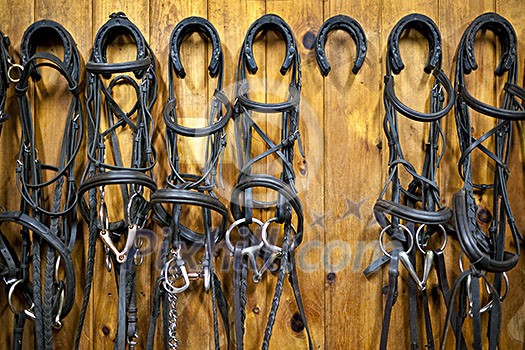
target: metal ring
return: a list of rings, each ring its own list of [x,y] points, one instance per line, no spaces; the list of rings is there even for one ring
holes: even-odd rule
[[[384,255],[390,258],[393,257],[386,250],[383,245],[382,240],[384,233],[392,226],[391,224],[383,228],[379,236],[379,244],[380,248]],[[404,231],[408,233],[408,237],[410,238],[410,242],[408,250],[406,252],[407,254],[410,253],[413,248],[414,242],[413,236],[412,235],[409,229],[405,226],[401,224],[398,224],[399,228],[400,226]]]
[[[22,71],[23,73],[24,68],[22,65],[18,64],[11,64],[9,68],[7,73],[9,80],[13,83],[17,83],[20,81],[20,77],[18,77],[19,78],[13,78],[12,73],[13,69],[17,69],[21,77]]]
[[[17,314],[18,313],[14,306],[12,302],[12,298],[14,291],[14,290],[18,284],[22,283],[24,281],[21,279],[19,279],[13,283],[9,289],[8,294],[8,303],[9,307],[13,313],[13,314]]]
[[[458,257],[458,263],[461,274],[462,273],[464,272],[464,268],[462,259],[463,255],[463,250],[460,250]]]
[[[105,201],[102,201],[100,206],[99,213],[100,218],[101,222],[101,226],[103,223],[103,231],[109,231],[109,220],[107,208]]]
[[[21,279],[19,279],[13,283],[9,289],[8,294],[8,304],[11,311],[15,314],[19,313],[15,308],[12,301],[14,291],[17,285],[18,285],[24,281]],[[35,304],[32,304],[29,309],[24,309],[24,313],[26,313],[26,315],[30,316],[30,312],[33,308]]]
[[[131,210],[134,199],[139,195],[138,192],[135,191],[131,197],[130,198],[128,203],[127,210],[128,222],[129,220],[128,226],[130,226],[132,225],[131,220]]]
[[[428,226],[428,224],[422,224],[424,225],[420,225],[416,232],[415,241],[416,241],[416,245],[419,251],[426,255],[427,253],[428,252],[421,247],[419,237],[420,233],[424,227]],[[440,251],[444,251],[445,248],[447,243],[447,236],[445,228],[440,224],[436,225],[441,229],[442,233],[443,233],[444,239],[443,243],[440,249]]]
[[[265,222],[262,228],[261,232],[261,236],[262,240],[267,247],[273,252],[277,253],[281,253],[282,252],[282,248],[278,246],[272,244],[268,242],[267,237],[267,230],[271,223],[277,221],[278,217],[273,217]],[[294,226],[290,222],[290,225],[293,231],[296,232],[296,230]]]
[[[231,231],[236,227],[246,222],[246,218],[240,218],[232,223],[226,232],[225,237],[226,244],[231,253],[233,254],[235,249],[230,239]],[[255,218],[252,218],[252,222],[258,224],[261,228],[265,225],[261,221]]]
[[[60,318],[63,308],[65,300],[65,291],[62,287],[58,307],[57,314],[53,323],[52,327],[56,329],[60,329],[62,328],[62,324],[60,320]]]
[[[501,296],[499,298],[501,303],[502,303],[508,294],[510,288],[509,287],[509,280],[507,275],[506,272],[502,272],[505,284],[505,293]],[[479,313],[481,314],[486,312],[492,309],[494,301],[493,297],[489,302],[480,308]],[[485,279],[487,278],[483,278],[483,281],[485,285],[485,289],[489,295],[493,295],[491,288],[495,288]],[[468,313],[470,317],[473,317],[472,309],[470,308]],[[470,284],[471,282],[470,276],[466,283]]]
[[[55,281],[59,281],[59,273],[61,258],[61,256],[59,255],[56,260],[55,267]]]
[[[141,251],[140,249],[136,249],[134,256],[134,262],[135,266],[141,266],[144,260],[144,256]]]
[[[505,283],[505,292],[500,297],[500,301],[503,302],[507,296],[509,291],[509,287],[510,287],[508,276],[506,272],[503,272],[502,275],[503,275],[503,279]],[[486,290],[488,294],[493,294],[491,290],[491,286],[489,284],[486,279],[484,279],[485,285],[485,290]]]
[[[211,279],[210,270],[209,266],[205,266],[203,269],[203,273],[204,287],[205,291],[208,292],[210,288],[211,283]]]

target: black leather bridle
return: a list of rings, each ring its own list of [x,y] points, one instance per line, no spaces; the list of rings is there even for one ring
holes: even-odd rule
[[[142,263],[140,230],[144,227],[150,208],[150,204],[146,197],[146,188],[151,195],[157,187],[152,177],[151,171],[156,162],[156,154],[152,144],[154,123],[151,111],[157,95],[157,85],[155,56],[140,31],[122,12],[111,14],[109,20],[100,28],[95,38],[92,54],[86,65],[88,75],[87,108],[89,117],[88,150],[88,163],[82,178],[79,194],[81,212],[89,227],[88,255],[85,292],[75,346],[79,346],[81,333],[92,285],[96,238],[100,236],[103,242],[106,255],[106,263],[108,270],[114,270],[118,292],[118,326],[115,344],[115,349],[134,348],[138,338],[136,295],[135,281],[136,271],[135,265]],[[136,59],[128,62],[107,62],[106,48],[117,35],[130,35],[133,39],[137,49]],[[121,84],[132,88],[136,95],[136,102],[129,111],[125,112],[114,98],[114,92]],[[122,207],[115,210],[120,220],[110,222],[105,193],[107,186],[112,186],[112,193],[120,190],[122,201]],[[129,133],[133,140],[130,160],[123,160],[121,152],[122,142],[116,133]],[[108,146],[112,153],[112,163],[108,158]],[[119,249],[119,242],[125,238],[124,246]]]
[[[445,149],[445,138],[439,122],[452,108],[454,101],[454,94],[451,82],[441,68],[442,52],[442,44],[440,32],[436,25],[429,17],[419,14],[410,14],[399,20],[390,33],[387,46],[386,71],[384,91],[385,116],[383,125],[389,149],[388,179],[374,207],[374,214],[382,229],[379,240],[384,256],[370,265],[365,271],[366,276],[390,261],[389,282],[382,326],[380,349],[386,349],[389,336],[390,320],[393,306],[397,298],[397,281],[399,273],[398,267],[400,260],[408,271],[410,276],[409,281],[410,345],[412,350],[419,348],[418,320],[419,308],[423,309],[426,337],[426,347],[434,349],[434,342],[430,316],[426,286],[426,281],[434,263],[444,299],[448,302],[449,292],[444,263],[443,252],[446,241],[446,231],[445,226],[452,216],[450,209],[440,205],[440,192],[436,180],[436,172]],[[394,77],[405,68],[400,55],[399,42],[402,34],[414,28],[427,39],[429,47],[429,55],[424,71],[433,75],[434,83],[430,96],[430,113],[412,110],[397,98],[395,90]],[[424,160],[421,174],[404,156],[400,141],[398,113],[416,122],[425,122],[430,124],[424,151]],[[431,238],[440,234],[444,235],[442,248],[434,249],[426,248]],[[423,276],[419,277],[416,271],[416,251],[422,252]],[[389,252],[383,247],[382,238],[385,233],[390,236],[393,249]],[[400,174],[403,168],[412,179],[406,187],[402,184]],[[390,189],[391,200],[384,199]],[[422,299],[417,298],[418,289]],[[445,91],[448,98],[445,104]]]
[[[10,84],[19,82],[19,77],[22,73],[23,68],[20,64],[16,64],[9,52],[10,41],[9,37],[0,31],[0,133],[3,123],[9,119],[9,115],[5,111],[5,106],[7,98],[7,92]]]
[[[214,271],[213,256],[215,244],[223,239],[228,221],[228,210],[218,199],[213,191],[216,185],[217,166],[226,144],[225,128],[232,114],[231,104],[222,91],[224,64],[223,55],[219,35],[211,23],[204,18],[190,17],[179,22],[172,32],[169,44],[170,49],[169,68],[169,97],[163,113],[166,126],[166,144],[171,172],[167,179],[165,188],[157,191],[151,196],[151,203],[155,211],[155,219],[166,229],[161,252],[162,269],[157,279],[153,297],[147,348],[153,350],[156,322],[162,310],[165,348],[174,350],[178,348],[177,329],[177,296],[188,288],[192,280],[203,279],[205,291],[211,290],[215,348],[220,349],[219,339],[218,309],[223,320],[229,347],[229,331],[228,306],[219,280]],[[200,33],[212,43],[212,54],[208,69],[211,77],[217,79],[217,87],[212,98],[208,123],[204,128],[190,128],[181,124],[182,117],[177,115],[173,71],[181,80],[186,75],[180,58],[180,48],[185,38],[189,37],[193,33]],[[197,174],[185,173],[181,172],[181,161],[188,160],[186,155],[179,151],[178,146],[182,137],[203,138],[206,142],[206,155],[204,165],[201,172]],[[204,257],[200,271],[188,271],[183,258],[183,251],[188,244],[204,250]],[[184,225],[181,220],[185,213],[184,208],[191,205],[201,209],[202,216],[203,234],[197,232]],[[220,215],[220,223],[214,225],[212,211]]]
[[[512,122],[525,119],[525,111],[516,98],[523,100],[524,96],[522,88],[516,85],[518,72],[517,41],[516,34],[512,26],[506,19],[495,13],[486,13],[477,17],[468,27],[464,33],[458,48],[456,63],[455,86],[457,97],[455,108],[456,123],[461,153],[458,165],[460,175],[464,182],[463,188],[453,196],[453,206],[456,228],[463,254],[468,258],[470,266],[461,273],[454,284],[442,342],[443,349],[447,334],[449,320],[453,320],[454,316],[451,312],[455,296],[458,295],[457,330],[462,327],[468,313],[472,319],[475,350],[482,348],[481,314],[485,311],[490,312],[487,333],[489,350],[499,348],[499,342],[501,322],[501,304],[509,288],[506,272],[515,267],[518,262],[522,237],[520,233],[510,206],[506,182],[509,174],[508,166],[512,132]],[[466,84],[465,76],[478,68],[474,53],[474,43],[477,33],[483,30],[490,30],[498,37],[501,48],[501,55],[499,63],[495,70],[495,76],[507,75],[501,107],[491,106],[480,101],[471,95]],[[493,163],[493,182],[486,184],[478,184],[473,179],[473,161],[471,154],[476,149]],[[478,207],[474,196],[477,192],[492,195],[492,210],[494,214],[486,233],[475,219]],[[496,118],[496,126],[476,138],[472,133],[471,109],[481,115]],[[480,281],[490,295],[488,305],[481,305],[481,294]],[[514,252],[505,251],[509,227]],[[492,139],[494,143],[493,150],[486,146],[486,142]],[[501,288],[505,283],[505,293]],[[489,279],[489,273],[494,275]]]
[[[42,20],[34,23],[25,30],[21,45],[21,65],[16,67],[21,71],[19,79],[12,77],[8,70],[8,77],[13,81],[17,81],[16,92],[22,129],[21,141],[16,170],[16,184],[22,198],[20,212],[5,212],[0,215],[0,222],[14,222],[21,226],[22,245],[19,258],[9,246],[6,236],[0,233],[1,246],[8,247],[2,254],[4,259],[11,267],[18,266],[16,273],[11,275],[8,299],[12,310],[15,314],[15,327],[13,348],[21,348],[24,323],[26,318],[34,320],[35,334],[35,347],[39,349],[53,349],[53,328],[60,329],[62,319],[67,316],[73,307],[75,295],[75,276],[71,259],[71,255],[77,236],[77,187],[75,181],[75,159],[81,146],[83,135],[83,114],[80,87],[80,57],[75,42],[67,30],[59,24],[50,20]],[[39,157],[36,145],[38,131],[36,119],[44,117],[33,113],[27,94],[30,77],[37,85],[42,78],[39,71],[43,67],[48,67],[58,71],[67,83],[71,98],[69,109],[65,115],[65,125],[57,165],[44,163]],[[37,52],[37,47],[47,43],[51,37],[58,37],[65,55],[61,58],[48,51]],[[15,310],[12,303],[15,288],[21,292],[30,307],[22,312]],[[53,115],[53,118],[64,118],[64,115]],[[44,179],[46,174],[52,174],[49,179]],[[65,278],[61,278],[61,271],[65,272]],[[49,154],[45,149],[41,154]]]
[[[240,172],[232,193],[230,208],[234,221],[226,233],[226,242],[233,257],[234,316],[236,349],[244,349],[246,292],[248,269],[253,269],[253,281],[258,282],[267,269],[273,270],[275,264],[279,264],[277,282],[267,323],[265,328],[262,349],[268,349],[275,319],[283,289],[284,277],[288,275],[296,301],[301,319],[305,327],[310,350],[312,343],[299,288],[295,263],[294,252],[301,242],[303,235],[303,209],[295,188],[295,174],[293,168],[294,144],[299,138],[299,109],[301,82],[300,57],[293,33],[287,23],[277,15],[267,14],[255,21],[248,30],[240,53],[237,71],[236,94],[233,117],[235,121],[235,128],[238,163]],[[285,58],[280,70],[282,76],[291,69],[291,79],[287,101],[275,103],[265,103],[252,100],[249,96],[249,85],[246,79],[246,71],[254,75],[258,68],[253,55],[253,44],[258,34],[267,30],[273,30],[284,38],[286,49]],[[272,141],[252,117],[253,112],[268,113],[281,115],[281,140],[277,144]],[[271,155],[276,155],[282,165],[282,171],[279,178],[265,174],[253,174],[252,166]],[[281,248],[269,242],[267,235],[269,227],[273,222],[283,225],[283,239]],[[259,201],[253,198],[253,191],[257,187],[277,193],[277,200],[268,202]],[[275,209],[275,216],[264,223],[253,216],[253,209]],[[266,151],[253,156],[252,143],[254,131],[266,145]],[[248,226],[256,222],[261,228],[261,238],[256,237]],[[233,228],[238,228],[241,238],[234,246],[231,236]],[[264,262],[260,268],[256,262],[260,256]],[[294,216],[298,226],[293,228],[292,221]]]

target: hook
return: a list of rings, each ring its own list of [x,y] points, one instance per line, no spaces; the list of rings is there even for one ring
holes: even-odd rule
[[[297,54],[296,42],[291,29],[287,23],[280,17],[274,14],[266,14],[253,23],[248,30],[244,44],[244,53],[248,70],[251,74],[255,74],[258,69],[253,53],[253,43],[257,35],[261,32],[268,29],[272,29],[283,35],[286,46],[286,52],[284,60],[279,72],[284,76],[288,70]]]
[[[366,35],[360,24],[354,19],[345,15],[336,15],[326,20],[321,26],[317,35],[315,48],[316,52],[316,59],[323,76],[327,76],[331,69],[331,67],[328,61],[325,50],[325,46],[328,34],[332,31],[337,30],[345,30],[351,37],[356,45],[356,57],[352,71],[356,75],[363,64],[366,57],[367,49]]]
[[[213,78],[219,74],[223,59],[222,54],[222,50],[219,35],[214,26],[207,20],[200,17],[192,16],[180,21],[174,29],[171,35],[170,42],[170,54],[171,62],[178,77],[182,78],[186,77],[186,73],[180,59],[180,48],[183,40],[193,33],[197,32],[206,36],[212,42],[212,53],[210,63],[208,67],[209,74]]]
[[[427,63],[424,69],[424,71],[428,74],[437,67],[441,68],[442,50],[442,44],[440,31],[434,21],[430,18],[424,15],[416,13],[412,13],[402,18],[393,28],[388,40],[388,58],[389,66],[395,74],[399,74],[404,69],[404,65],[400,55],[399,44],[400,36],[405,30],[414,29],[421,33],[428,41],[429,45],[429,53]]]

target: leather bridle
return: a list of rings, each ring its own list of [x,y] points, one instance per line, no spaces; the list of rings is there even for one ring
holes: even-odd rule
[[[459,174],[464,182],[463,188],[453,196],[454,217],[458,236],[463,254],[468,258],[470,267],[461,273],[454,285],[447,315],[446,327],[443,333],[442,348],[443,350],[448,330],[448,321],[455,317],[450,312],[454,302],[454,297],[458,294],[458,329],[463,326],[467,313],[467,304],[471,306],[468,312],[472,319],[475,350],[482,348],[481,314],[487,310],[490,316],[487,333],[489,350],[498,348],[501,324],[501,304],[509,288],[506,273],[517,265],[520,254],[520,246],[522,239],[510,206],[506,182],[509,174],[508,166],[512,131],[512,122],[525,119],[525,111],[516,98],[523,100],[522,88],[516,85],[518,72],[517,41],[516,34],[512,26],[506,19],[495,13],[486,13],[477,17],[464,32],[457,53],[455,79],[455,88],[457,95],[455,106],[456,123],[461,153],[458,163]],[[501,55],[499,63],[495,70],[495,76],[507,75],[501,107],[492,106],[478,100],[470,94],[466,83],[465,76],[478,68],[474,53],[474,43],[477,33],[483,30],[490,30],[497,36],[501,45]],[[475,149],[493,162],[493,182],[485,184],[477,184],[473,179],[473,161],[471,154]],[[482,194],[492,193],[492,210],[494,214],[486,233],[475,219],[478,208],[474,195],[477,191]],[[496,126],[476,138],[472,133],[471,109],[483,116],[488,116],[496,119]],[[490,296],[489,303],[484,308],[481,304],[481,281]],[[506,228],[510,228],[510,236],[515,252],[505,251],[508,232]],[[492,139],[495,147],[491,149],[483,144]],[[501,291],[505,283],[505,293]],[[489,280],[488,274],[494,274]]]
[[[301,319],[304,325],[310,349],[313,347],[298,284],[294,252],[302,241],[303,227],[303,209],[295,188],[295,174],[293,168],[294,144],[299,138],[299,109],[301,82],[300,57],[293,33],[287,23],[277,15],[269,14],[261,17],[251,25],[245,37],[239,58],[236,87],[236,99],[233,115],[235,122],[235,131],[239,170],[238,180],[233,189],[230,204],[230,208],[234,221],[226,233],[226,242],[233,257],[234,316],[236,349],[244,349],[245,317],[247,278],[249,267],[253,270],[252,281],[258,282],[266,270],[274,270],[277,263],[277,282],[267,323],[265,328],[262,349],[268,349],[273,328],[283,289],[284,277],[288,275],[296,301]],[[258,68],[253,53],[253,44],[258,34],[267,30],[274,30],[284,39],[286,47],[285,58],[280,70],[282,76],[291,69],[291,79],[288,98],[284,101],[276,103],[264,103],[250,99],[246,71],[254,75]],[[281,114],[281,141],[275,144],[252,117],[253,112]],[[277,156],[282,165],[282,170],[279,178],[265,174],[254,174],[252,166],[271,155]],[[278,247],[270,242],[267,236],[269,226],[273,223],[281,224],[283,232],[282,246]],[[253,199],[253,191],[256,187],[277,192],[277,200],[266,202]],[[275,209],[275,216],[264,223],[253,216],[253,209]],[[252,156],[252,142],[254,131],[266,145],[266,151]],[[257,237],[248,226],[256,222],[261,228],[261,238]],[[231,234],[235,227],[239,230],[241,238],[235,245],[232,241]],[[264,262],[262,266],[258,266],[258,258],[262,258]],[[294,216],[298,226],[293,228],[292,221]]]
[[[20,64],[16,64],[9,52],[10,41],[9,37],[0,31],[0,133],[3,123],[9,119],[9,115],[5,111],[5,106],[7,98],[7,93],[10,83],[17,83],[20,79],[19,77],[22,73],[23,68]],[[15,72],[18,72],[18,76]]]
[[[0,214],[0,222],[14,222],[21,226],[22,244],[19,259],[12,249],[2,250],[3,257],[11,267],[18,265],[17,273],[10,276],[9,303],[15,315],[14,349],[22,348],[22,337],[25,318],[34,319],[35,335],[35,346],[40,349],[53,349],[53,329],[61,329],[61,319],[67,316],[73,307],[75,295],[75,276],[71,259],[71,255],[77,236],[77,187],[75,181],[75,160],[83,140],[83,115],[80,88],[80,57],[75,42],[67,30],[59,24],[50,20],[42,20],[34,23],[25,30],[21,45],[21,65],[14,66],[11,58],[8,63],[19,69],[21,73],[19,79],[14,78],[8,69],[7,77],[12,81],[17,81],[16,92],[22,129],[21,141],[16,170],[16,183],[21,196],[20,212],[5,212]],[[36,119],[44,117],[37,113],[33,113],[27,93],[31,77],[37,86],[42,77],[39,71],[40,67],[48,67],[58,71],[67,83],[71,98],[69,109],[65,115],[65,126],[57,165],[46,164],[39,158],[36,146],[37,124]],[[48,51],[37,52],[37,46],[49,43],[42,38],[57,36],[64,51],[63,59]],[[15,287],[22,292],[25,300],[30,307],[22,312],[16,311],[11,302]],[[6,237],[0,233],[3,248],[9,247]],[[50,179],[44,181],[45,173],[53,174]],[[3,252],[12,252],[10,258]],[[41,262],[45,251],[45,264]],[[61,270],[66,274],[61,278]],[[30,232],[34,233],[30,240]]]
[[[151,197],[151,203],[155,211],[155,219],[166,229],[161,252],[162,269],[156,281],[152,305],[147,347],[153,350],[157,319],[160,315],[162,307],[165,348],[174,350],[178,348],[177,329],[178,316],[176,306],[178,295],[186,290],[192,281],[203,279],[205,292],[211,289],[215,349],[220,349],[219,338],[218,309],[223,321],[229,348],[229,331],[228,306],[219,280],[214,271],[213,259],[215,244],[223,239],[228,221],[228,210],[218,199],[213,191],[216,185],[217,166],[226,144],[226,135],[224,129],[232,114],[231,104],[222,90],[224,65],[223,56],[219,35],[211,23],[204,18],[190,17],[179,22],[172,32],[169,44],[170,49],[169,68],[169,97],[163,113],[166,126],[166,144],[171,172],[167,179],[165,188],[157,191]],[[189,37],[193,33],[201,33],[212,43],[212,54],[208,70],[211,77],[217,77],[217,87],[212,98],[208,124],[202,128],[191,128],[181,125],[182,117],[177,115],[173,71],[181,79],[186,76],[180,57],[180,48],[185,38]],[[206,140],[206,157],[201,173],[197,174],[185,173],[181,172],[181,162],[188,157],[179,150],[178,146],[182,137],[200,138]],[[183,258],[183,251],[188,244],[204,250],[204,258],[201,269],[197,271],[188,271]],[[200,208],[202,215],[203,235],[182,224],[181,220],[185,213],[184,208],[190,206]],[[212,211],[220,215],[220,224],[213,224]]]
[[[152,142],[154,122],[151,112],[157,96],[157,85],[155,56],[138,28],[120,11],[111,15],[109,20],[99,29],[95,38],[92,54],[85,67],[88,73],[87,108],[89,117],[88,152],[88,163],[82,178],[79,193],[81,214],[89,225],[88,255],[85,292],[75,345],[78,349],[92,284],[96,239],[97,235],[101,236],[106,256],[106,266],[109,271],[114,270],[118,293],[118,326],[115,344],[115,349],[135,348],[138,337],[136,290],[135,284],[136,266],[141,264],[142,258],[140,250],[143,240],[140,236],[140,231],[145,225],[150,208],[150,204],[146,197],[146,188],[150,194],[157,190],[151,171],[156,162],[156,154]],[[106,51],[109,44],[118,35],[130,35],[137,49],[136,60],[125,62],[108,62]],[[114,97],[114,92],[121,84],[132,88],[136,95],[136,102],[128,112],[124,111]],[[122,198],[122,208],[113,208],[120,220],[110,222],[106,196],[107,187],[111,187],[112,193],[119,190]],[[130,133],[133,140],[131,159],[127,162],[123,159],[121,151],[122,144],[117,133]],[[114,161],[110,162],[106,150],[109,146]],[[120,241],[126,239],[122,247]]]
[[[381,334],[380,349],[387,349],[391,315],[398,293],[399,261],[406,267],[410,277],[409,282],[410,345],[413,350],[419,348],[418,314],[421,307],[423,312],[426,336],[426,347],[434,348],[434,343],[426,285],[426,281],[434,264],[445,302],[449,300],[449,290],[444,263],[443,252],[446,242],[446,231],[445,226],[452,216],[450,209],[440,204],[440,192],[436,180],[436,173],[445,148],[445,138],[439,122],[452,108],[454,101],[454,94],[451,82],[441,68],[442,54],[442,44],[440,32],[436,25],[429,17],[419,14],[411,14],[402,18],[393,28],[388,38],[384,95],[385,116],[383,125],[389,149],[388,179],[374,207],[374,214],[382,229],[379,240],[384,256],[371,264],[364,272],[366,276],[390,261],[389,281]],[[412,29],[416,30],[427,39],[429,47],[428,61],[424,69],[425,73],[433,75],[434,81],[431,93],[430,112],[420,112],[406,106],[396,95],[394,77],[405,68],[400,55],[399,44],[402,33]],[[421,173],[404,157],[400,141],[398,113],[414,121],[430,124],[424,152],[424,161]],[[437,249],[426,249],[430,239],[443,234],[443,245]],[[418,251],[422,253],[423,277],[418,276],[416,266],[416,255]],[[400,172],[404,169],[412,179],[406,188],[401,181]],[[385,233],[391,238],[392,249],[388,251],[383,245],[382,239]],[[391,200],[384,199],[390,189]],[[422,297],[418,299],[418,290]],[[444,91],[447,98],[446,104]]]

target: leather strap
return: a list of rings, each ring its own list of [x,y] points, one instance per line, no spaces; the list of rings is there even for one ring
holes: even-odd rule
[[[159,277],[153,302],[148,338],[148,349],[153,349],[157,318],[162,312],[165,342],[165,348],[172,350],[179,346],[176,332],[177,324],[176,295],[184,292],[190,283],[189,274],[203,279],[206,292],[211,289],[214,338],[215,348],[220,350],[219,313],[222,319],[229,349],[230,343],[230,333],[227,301],[221,288],[221,284],[214,271],[214,252],[215,244],[224,238],[229,218],[228,210],[217,198],[213,191],[216,184],[217,167],[226,143],[225,128],[232,114],[232,107],[222,90],[224,64],[219,35],[211,23],[201,17],[189,17],[178,23],[171,34],[169,45],[170,49],[168,83],[169,89],[169,98],[163,112],[166,129],[166,143],[171,173],[167,176],[165,188],[156,191],[151,197],[151,204],[155,212],[154,219],[168,229],[163,242],[164,252],[161,257],[163,268]],[[208,69],[211,77],[217,77],[217,87],[211,102],[208,124],[202,128],[189,128],[180,123],[181,117],[177,115],[173,73],[180,78],[184,78],[186,73],[180,59],[180,47],[183,41],[194,32],[202,33],[212,43],[212,56]],[[180,153],[178,146],[182,137],[203,138],[207,142],[205,162],[201,173],[184,173],[180,170],[182,161],[187,155]],[[204,260],[197,271],[188,272],[182,254],[186,247],[186,243],[204,250]],[[183,214],[182,207],[197,207],[201,209],[203,231],[199,232],[182,224]],[[221,216],[220,224],[214,223],[212,211]],[[185,281],[183,287],[175,287],[177,278]],[[162,311],[159,310],[162,297]]]
[[[509,159],[513,121],[525,119],[522,106],[517,102],[516,97],[522,99],[522,89],[516,85],[518,72],[517,39],[516,34],[512,26],[506,19],[495,13],[486,13],[477,17],[468,27],[463,35],[457,51],[455,89],[458,95],[455,108],[456,122],[461,152],[461,156],[458,165],[460,175],[464,182],[463,188],[453,196],[454,219],[462,250],[469,259],[471,270],[461,275],[456,282],[453,296],[457,288],[461,289],[456,334],[461,330],[465,300],[471,305],[469,312],[472,317],[475,348],[482,349],[482,334],[480,280],[489,287],[491,300],[487,333],[489,350],[499,348],[499,339],[501,319],[501,284],[502,274],[517,266],[520,254],[520,243],[522,236],[517,226],[511,208],[506,184],[509,173]],[[482,30],[490,30],[499,38],[501,52],[500,60],[494,72],[496,76],[507,75],[501,106],[492,106],[478,100],[471,95],[467,87],[465,75],[478,68],[474,53],[474,43],[477,33]],[[478,150],[494,163],[494,182],[486,184],[478,184],[473,181],[473,169],[475,169],[471,155],[474,150]],[[475,190],[483,193],[490,191],[493,199],[492,208],[494,215],[487,233],[482,229],[476,219],[477,206],[474,194]],[[470,116],[471,109],[483,115],[497,119],[496,126],[486,132],[476,139],[472,134],[472,127]],[[493,285],[488,281],[486,273],[494,273]],[[483,144],[489,140],[493,140],[493,150]],[[505,246],[514,246],[514,251],[506,251]],[[458,338],[457,348],[465,348]],[[510,245],[506,241],[508,236],[512,239]]]
[[[282,291],[284,278],[288,275],[305,329],[310,349],[313,347],[300,294],[295,268],[295,262],[293,251],[302,242],[304,227],[303,209],[295,188],[295,175],[293,167],[294,145],[298,141],[300,151],[303,155],[299,134],[299,112],[301,81],[300,57],[292,31],[286,22],[278,16],[271,14],[260,17],[248,29],[239,57],[239,64],[237,68],[236,99],[233,110],[238,159],[239,175],[230,200],[230,210],[235,220],[230,229],[238,226],[241,239],[235,246],[228,241],[234,261],[234,274],[233,278],[234,298],[234,318],[237,349],[244,349],[246,291],[248,268],[253,268],[253,280],[258,281],[266,269],[275,263],[279,263],[277,282],[264,334],[262,348],[268,350]],[[275,103],[257,102],[249,97],[250,87],[246,80],[247,73],[255,74],[258,68],[253,55],[253,44],[258,34],[267,30],[274,30],[283,38],[286,48],[285,57],[280,69],[282,76],[291,70],[288,99]],[[248,226],[254,221],[266,228],[272,222],[284,225],[284,234],[282,247],[277,247],[267,242],[265,238],[259,239]],[[252,117],[253,113],[269,113],[281,115],[281,141],[274,142],[255,121]],[[253,174],[253,166],[272,155],[277,156],[282,162],[282,170],[279,177],[263,174]],[[253,194],[255,188],[267,189],[277,193],[277,200],[265,202],[254,199]],[[275,216],[264,224],[252,215],[255,208],[275,210]],[[257,154],[253,154],[252,145],[254,131],[261,138],[267,149]],[[260,270],[257,262],[260,257],[264,262]],[[292,228],[292,216],[298,227]]]
[[[61,328],[61,319],[67,316],[73,305],[75,294],[75,278],[70,255],[76,241],[77,227],[76,205],[77,201],[77,187],[75,181],[75,160],[83,140],[83,109],[79,86],[80,82],[80,57],[74,40],[67,30],[59,23],[49,20],[41,20],[34,23],[26,29],[22,38],[20,74],[16,87],[16,92],[22,129],[20,149],[17,162],[16,175],[16,183],[21,196],[20,213],[8,212],[1,220],[16,222],[24,227],[22,231],[23,243],[21,254],[21,269],[28,271],[29,263],[27,255],[30,248],[32,256],[32,298],[26,300],[32,302],[35,330],[35,345],[40,349],[53,349],[53,328]],[[36,120],[42,116],[34,114],[27,95],[30,78],[37,84],[42,78],[38,69],[44,66],[49,67],[59,72],[68,84],[71,97],[70,106],[66,113],[54,117],[66,119],[57,165],[43,163],[36,150]],[[61,59],[51,52],[37,52],[37,48],[48,41],[53,36],[58,37],[63,48],[64,55]],[[29,273],[23,272],[20,280],[23,285],[22,289],[30,288]],[[66,279],[62,281],[57,279],[62,268],[66,271]],[[49,180],[43,181],[43,171],[54,174]],[[33,241],[29,241],[29,231],[34,233]],[[20,314],[16,323],[23,325]],[[16,335],[21,337],[21,331],[14,331]],[[44,149],[42,154],[48,154],[49,150]],[[36,230],[42,234],[35,236]]]
[[[119,301],[117,338],[115,344],[116,349],[134,349],[139,336],[135,286],[136,274],[135,265],[140,263],[140,247],[136,245],[140,229],[146,224],[148,215],[151,208],[145,189],[149,190],[149,196],[157,190],[157,186],[152,177],[151,170],[156,162],[156,154],[152,142],[154,125],[151,111],[157,95],[156,58],[139,29],[127,17],[123,12],[110,14],[110,19],[100,28],[95,37],[92,53],[86,65],[88,76],[87,110],[89,118],[88,163],[83,175],[79,191],[79,203],[80,211],[89,226],[88,255],[85,294],[74,348],[78,349],[93,279],[96,238],[99,234],[103,240],[106,257],[106,267],[115,272]],[[136,60],[128,62],[107,62],[106,48],[117,35],[131,35],[137,48]],[[130,110],[125,112],[113,97],[114,90],[121,85],[127,85],[135,92],[136,102]],[[120,190],[123,204],[112,217],[122,218],[110,223],[104,198],[111,185],[111,190]],[[120,141],[117,132],[125,128],[131,132],[132,145],[131,160],[123,160]],[[112,152],[112,164],[107,160],[106,151],[109,146]],[[123,237],[126,241],[123,250],[118,250],[119,242]]]
[[[442,46],[441,35],[437,26],[430,18],[421,14],[414,13],[401,18],[391,31],[388,40],[384,94],[385,116],[383,125],[389,148],[388,179],[374,206],[374,216],[383,230],[380,237],[385,233],[389,235],[394,248],[389,254],[383,249],[385,256],[374,262],[365,270],[365,274],[369,274],[390,261],[389,278],[389,287],[385,307],[381,338],[380,349],[386,349],[388,340],[391,314],[397,293],[397,280],[399,259],[408,270],[410,278],[408,282],[408,296],[410,327],[410,349],[420,349],[420,314],[423,318],[427,348],[434,348],[433,334],[426,287],[426,280],[432,266],[433,252],[424,250],[428,242],[438,231],[446,235],[446,227],[453,214],[449,208],[441,205],[440,190],[436,181],[439,164],[444,152],[445,140],[440,120],[450,112],[455,100],[455,95],[451,82],[441,69],[442,55]],[[430,96],[430,112],[421,112],[410,108],[398,99],[394,87],[394,79],[405,67],[400,55],[399,42],[406,31],[415,29],[422,34],[428,42],[429,51],[427,63],[424,69],[427,74],[432,74],[434,83]],[[423,167],[420,173],[404,155],[400,141],[402,137],[399,132],[400,115],[417,122],[429,123],[428,134],[425,142]],[[418,250],[424,253],[423,262],[423,280],[418,276],[416,266]],[[413,180],[407,185],[403,185],[401,173],[403,169]],[[384,199],[389,192],[390,200]],[[443,283],[447,285],[445,274]]]

